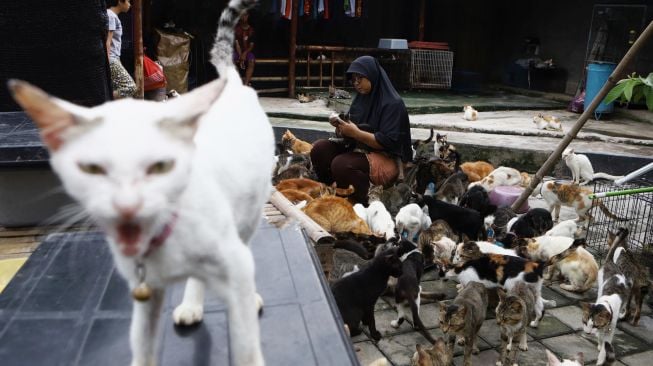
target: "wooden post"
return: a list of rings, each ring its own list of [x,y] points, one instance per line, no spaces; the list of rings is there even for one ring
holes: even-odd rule
[[[142,33],[143,29],[142,24],[142,0],[133,0],[132,5],[133,32],[134,54],[134,79],[137,88],[135,98],[144,99],[144,86],[143,63],[143,40]]]
[[[298,11],[299,1],[295,0],[293,3],[291,25],[290,43],[289,48],[289,58],[288,93],[290,98],[294,98],[295,96],[296,58],[296,46],[298,19]]]
[[[424,39],[425,18],[425,0],[420,0],[419,16],[418,35],[418,41],[423,41]]]
[[[321,239],[325,237],[330,237],[332,236],[302,211],[293,205],[285,196],[274,189],[272,194],[270,197],[270,202],[283,214],[288,217],[296,220],[305,230],[310,239],[316,243]]]
[[[515,201],[511,207],[514,212],[525,202],[536,187],[542,180],[545,174],[549,172],[559,160],[564,149],[568,146],[608,93],[620,79],[621,75],[623,75],[623,71],[653,33],[653,20],[646,28],[619,63],[599,92],[589,106],[581,115],[571,130],[567,133],[554,152],[553,152],[531,180],[531,184],[524,190],[519,198]]]

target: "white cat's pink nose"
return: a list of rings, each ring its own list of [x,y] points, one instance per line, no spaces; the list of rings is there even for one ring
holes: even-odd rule
[[[138,212],[142,207],[142,200],[138,200],[134,202],[120,202],[117,200],[113,200],[113,206],[120,216],[125,220],[130,220],[134,218]]]

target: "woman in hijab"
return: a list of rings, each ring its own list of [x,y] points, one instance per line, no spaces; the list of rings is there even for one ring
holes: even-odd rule
[[[324,139],[316,141],[311,152],[311,158],[319,180],[329,184],[335,181],[340,188],[346,188],[351,184],[355,189],[355,193],[350,197],[356,202],[366,204],[370,182],[376,185],[380,184],[386,186],[393,183],[399,175],[399,162],[408,162],[412,160],[411,138],[408,114],[403,101],[391,83],[386,73],[375,58],[368,56],[362,56],[355,60],[347,70],[357,94],[349,110],[349,122],[335,116],[330,117],[330,122],[336,129],[336,134],[347,139],[354,140],[356,144],[345,144]]]

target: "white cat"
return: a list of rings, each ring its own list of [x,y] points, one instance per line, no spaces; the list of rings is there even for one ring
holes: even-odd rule
[[[417,203],[411,203],[401,208],[395,218],[396,229],[400,236],[405,237],[409,240],[416,242],[417,240],[417,236],[421,230],[427,229],[431,226],[432,222],[428,213],[428,207],[426,206],[422,209]]]
[[[463,109],[464,114],[463,118],[468,121],[473,121],[477,120],[478,116],[478,111],[477,111],[470,105],[466,105]]]
[[[362,204],[358,203],[354,205],[353,208],[356,214],[367,223],[367,210]],[[369,222],[368,225],[369,227]]]
[[[571,219],[569,220],[562,221],[556,225],[551,229],[545,233],[545,236],[562,236],[570,238],[574,238],[580,234],[580,231],[576,220]]]
[[[479,181],[470,183],[468,186],[468,189],[474,186],[478,185],[482,186],[485,190],[489,192],[498,186],[517,186],[521,185],[522,181],[522,177],[520,172],[513,168],[501,166],[491,172],[490,174]]]
[[[575,154],[574,149],[572,148],[568,148],[563,151],[562,157],[567,167],[571,170],[573,182],[576,184],[585,185],[595,179],[601,179],[614,180],[622,178],[624,176],[616,176],[603,173],[595,173],[589,158],[585,155],[581,154]]]
[[[474,241],[476,242],[459,243],[456,247],[455,253],[453,259],[452,264],[458,264],[464,262],[464,249],[469,249],[469,245],[476,244],[481,253],[486,254],[498,254],[514,256],[518,256],[515,250],[511,249],[507,249],[494,244],[489,242],[481,241]]]
[[[550,351],[547,348],[546,351],[548,361],[547,366],[584,366],[584,357],[582,352],[578,353],[574,360],[563,359],[562,361],[559,361],[557,357]]]
[[[118,270],[134,291],[134,303],[130,333],[132,365],[156,365],[158,320],[165,297],[166,285],[188,278],[182,303],[172,312],[175,323],[185,325],[201,322],[203,315],[204,286],[214,291],[228,307],[228,325],[232,359],[235,365],[263,365],[258,318],[257,298],[254,279],[254,261],[248,244],[260,222],[262,208],[271,193],[270,175],[274,166],[274,136],[267,117],[252,89],[244,86],[232,62],[233,29],[242,11],[254,5],[255,1],[232,0],[222,14],[212,56],[221,78],[165,103],[125,99],[90,108],[81,107],[49,96],[39,89],[21,81],[10,81],[9,85],[16,100],[40,128],[42,138],[50,151],[51,165],[61,180],[66,191],[77,200],[105,233]],[[244,154],[232,154],[240,149],[239,136],[246,136],[254,151]]]
[[[561,123],[557,117],[548,115],[544,115],[540,113],[537,116],[533,117],[533,121],[537,129],[547,130],[562,131],[562,127]]]
[[[392,218],[391,215],[381,201],[373,201],[368,205],[366,212],[368,225],[373,234],[384,234],[386,241],[395,236],[395,223]]]

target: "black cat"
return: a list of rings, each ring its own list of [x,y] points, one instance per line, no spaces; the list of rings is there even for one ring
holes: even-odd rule
[[[513,233],[519,238],[531,238],[543,235],[554,226],[551,214],[549,211],[543,208],[533,208],[516,220],[510,230]]]
[[[497,206],[490,203],[488,192],[484,188],[480,186],[474,186],[463,194],[458,204],[462,207],[473,209],[479,212],[483,218],[489,215],[494,214],[497,209]]]
[[[419,206],[427,205],[429,214],[433,223],[437,220],[443,220],[448,223],[456,234],[461,238],[465,235],[471,240],[486,239],[486,233],[483,229],[483,219],[478,211],[471,209],[462,207],[435,199],[437,198],[427,196],[423,196],[418,202]]]

